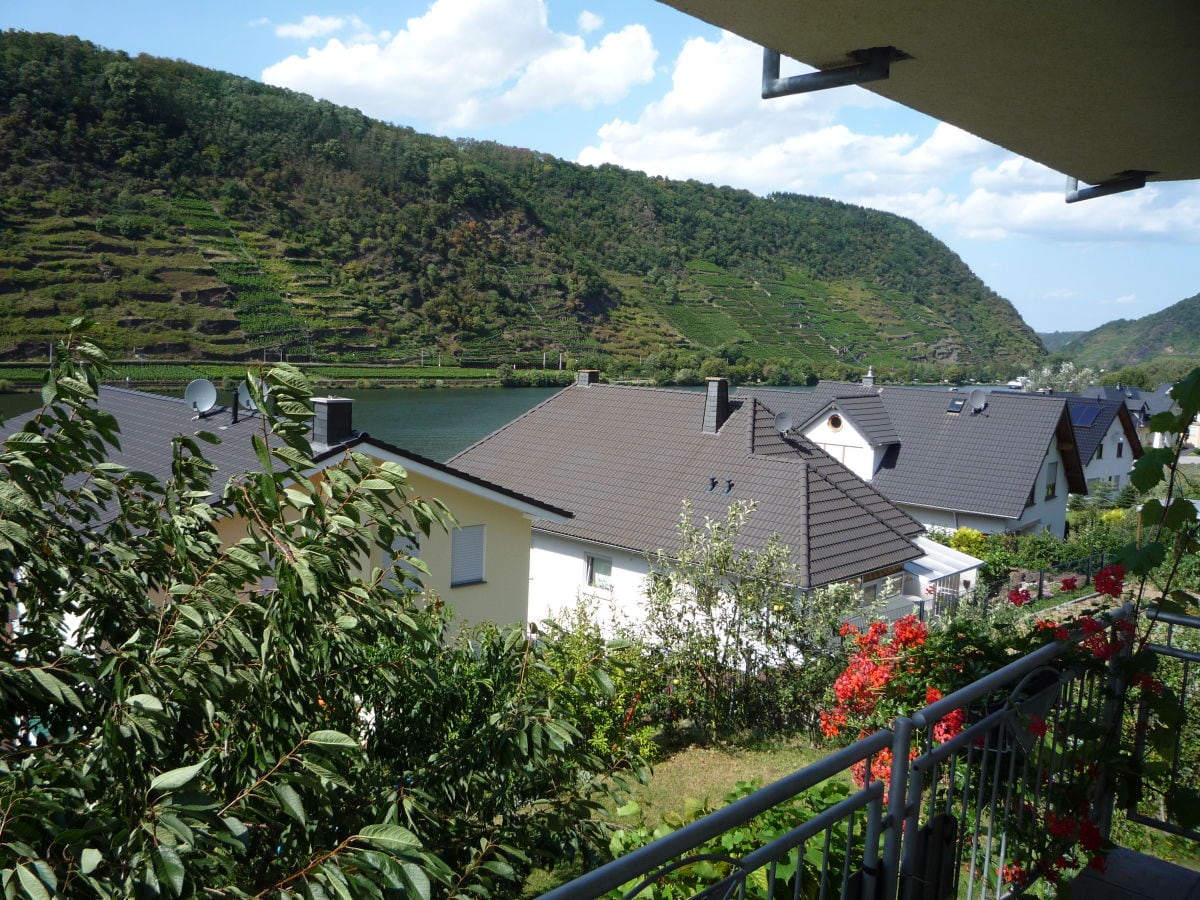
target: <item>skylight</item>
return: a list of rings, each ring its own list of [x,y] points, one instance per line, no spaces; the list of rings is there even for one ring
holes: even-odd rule
[[[951,400],[950,404],[947,408],[947,412],[956,414],[961,412],[966,402],[966,398],[956,397]]]

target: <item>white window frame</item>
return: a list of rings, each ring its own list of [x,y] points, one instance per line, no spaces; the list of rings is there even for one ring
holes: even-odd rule
[[[612,558],[588,553],[585,564],[585,581],[588,587],[599,590],[612,590],[613,586],[612,571]],[[601,570],[607,567],[607,573]]]
[[[1057,495],[1058,461],[1052,460],[1047,465],[1047,474],[1044,499],[1049,500],[1055,499]]]
[[[451,570],[450,586],[453,588],[485,582],[486,542],[486,525],[481,524],[455,528],[452,533]]]

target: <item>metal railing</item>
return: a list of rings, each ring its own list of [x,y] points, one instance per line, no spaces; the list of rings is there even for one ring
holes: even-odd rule
[[[1156,623],[1147,648],[1158,657],[1155,672],[1156,679],[1174,691],[1181,702],[1182,716],[1166,730],[1167,740],[1152,740],[1153,689],[1141,692],[1140,700],[1130,712],[1133,718],[1135,772],[1157,771],[1159,776],[1151,793],[1145,779],[1139,777],[1134,780],[1134,795],[1127,811],[1128,819],[1171,833],[1200,841],[1200,830],[1182,828],[1168,819],[1168,806],[1180,790],[1195,790],[1200,783],[1200,760],[1185,753],[1185,747],[1195,747],[1200,738],[1200,679],[1196,670],[1200,667],[1200,617],[1163,612],[1152,612],[1148,614]]]
[[[1057,859],[1087,831],[1106,838],[1109,782],[1099,763],[1106,743],[1119,739],[1122,687],[1111,666],[1084,666],[1073,652],[1079,638],[1048,644],[962,689],[816,763],[544,895],[547,899],[660,896],[666,882],[686,880],[697,898],[781,897],[928,900],[955,897],[983,900],[1018,896],[1038,877],[1057,878]],[[745,855],[735,858],[722,849],[721,837],[832,778],[855,780],[848,796]],[[1128,605],[1114,615],[1118,623],[1132,614]],[[1200,660],[1196,653],[1186,653],[1188,666]],[[1189,668],[1184,681],[1194,686]]]

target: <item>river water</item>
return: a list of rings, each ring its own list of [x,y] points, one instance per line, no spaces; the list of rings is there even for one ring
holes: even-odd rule
[[[335,390],[336,396],[354,398],[353,423],[355,428],[387,443],[442,462],[554,394],[556,388],[438,388],[429,390],[412,389]],[[32,410],[40,404],[40,393],[0,394],[0,420]],[[178,395],[182,392],[161,391]]]

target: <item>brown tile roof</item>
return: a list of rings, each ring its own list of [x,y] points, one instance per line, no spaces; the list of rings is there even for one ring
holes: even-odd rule
[[[789,547],[802,574],[802,588],[814,587],[897,566],[922,554],[910,539],[921,527],[877,492],[803,438],[785,442],[772,427],[774,413],[759,402],[732,400],[728,418],[716,434],[703,433],[706,394],[689,391],[576,384],[567,388],[451,459],[451,465],[572,510],[576,518],[563,524],[536,522],[539,530],[640,552],[677,550],[676,528],[684,500],[691,502],[696,517],[722,518],[733,501],[752,500],[758,505],[741,538],[745,546],[761,547],[774,533]]]

